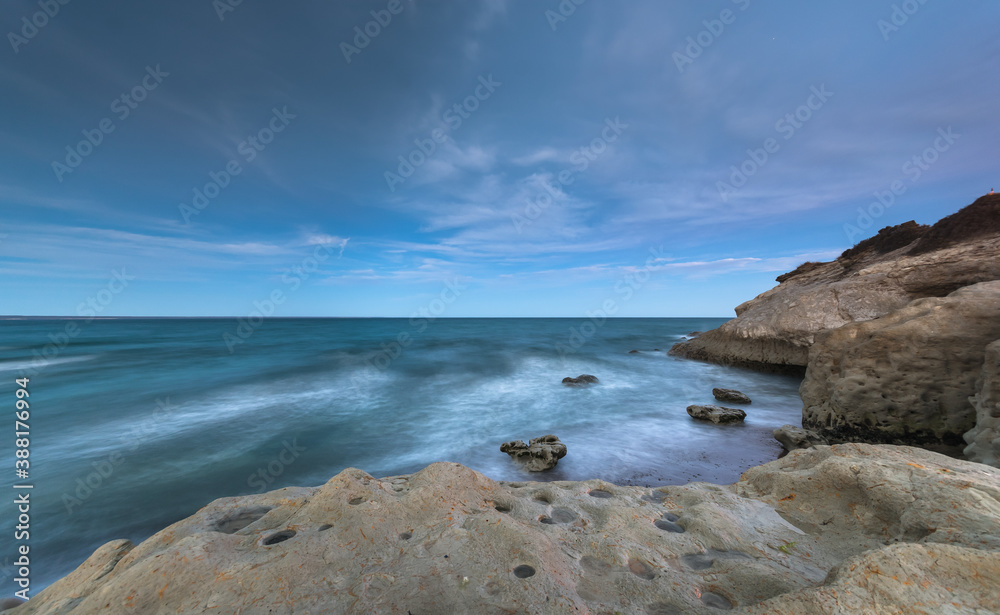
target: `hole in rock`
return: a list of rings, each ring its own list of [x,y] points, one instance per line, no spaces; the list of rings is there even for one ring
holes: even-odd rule
[[[410,532],[404,532],[399,534],[399,538],[402,540],[408,540],[412,538],[412,533]]]
[[[611,498],[614,496],[610,492],[603,490],[599,489],[595,489],[588,492],[588,494],[592,497],[603,499]]]
[[[668,532],[679,533],[684,533],[685,530],[677,524],[666,520],[661,519],[654,522],[654,524],[658,529],[663,530]]]
[[[719,594],[712,592],[706,591],[702,593],[701,598],[702,603],[708,606],[719,609],[730,610],[733,608],[733,603],[725,597]]]
[[[511,506],[505,503],[495,503],[494,507],[496,511],[503,513],[509,513],[511,510]]]
[[[682,563],[693,570],[703,570],[711,567],[714,564],[715,558],[705,553],[701,553],[699,554],[693,554],[682,556],[681,559]]]
[[[246,509],[236,511],[228,515],[215,523],[214,531],[226,534],[232,534],[248,526],[263,517],[272,509],[269,507],[258,507],[254,508]]]
[[[536,572],[534,568],[528,565],[519,565],[513,569],[513,574],[518,578],[527,578],[533,576]]]
[[[351,499],[350,499],[348,503],[353,506],[354,505],[358,505],[365,501],[365,498],[361,497],[355,497]]]
[[[333,526],[330,524],[324,524],[318,528],[318,531],[322,532],[331,529]]]
[[[651,567],[645,561],[630,558],[628,562],[628,569],[633,575],[646,580],[651,580],[655,578],[655,573]]]
[[[268,546],[280,543],[288,540],[296,535],[295,530],[286,530],[282,531],[279,531],[264,538],[261,544],[265,546]]]
[[[539,517],[539,522],[543,524],[553,525],[557,523],[551,518],[543,515]]]

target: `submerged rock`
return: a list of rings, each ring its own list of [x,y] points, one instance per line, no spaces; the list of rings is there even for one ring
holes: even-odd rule
[[[559,460],[567,454],[567,447],[554,435],[548,435],[531,439],[528,445],[519,440],[506,442],[501,445],[500,451],[508,454],[516,461],[522,464],[527,471],[538,472],[548,470],[556,466]]]
[[[574,386],[586,385],[591,384],[595,384],[599,382],[598,378],[596,376],[583,374],[575,378],[571,377],[567,377],[562,380],[562,383],[567,385]]]
[[[695,419],[711,421],[718,424],[723,423],[741,422],[745,419],[746,413],[740,409],[730,408],[714,405],[692,405],[687,407],[687,413]]]
[[[446,613],[569,615],[583,613],[705,613],[731,608],[740,613],[796,615],[911,612],[916,604],[926,613],[1000,613],[1000,470],[912,448],[850,444],[794,451],[784,458],[746,471],[739,482],[728,487],[703,483],[658,488],[653,499],[648,488],[617,486],[601,481],[503,483],[454,463],[435,463],[413,475],[377,479],[358,469],[346,469],[319,488],[287,488],[264,494],[220,499],[136,546],[116,540],[100,548],[74,572],[44,590],[14,613],[46,615],[220,613],[262,614],[346,613],[415,614]],[[256,520],[234,533],[219,531],[220,521],[241,517],[248,510]]]
[[[720,401],[732,403],[737,403],[750,404],[751,400],[748,396],[738,390],[719,388],[713,388],[713,396]]]
[[[805,448],[809,448],[818,445],[825,445],[829,443],[826,440],[814,432],[800,428],[790,424],[787,424],[772,431],[773,435],[776,440],[781,443],[785,450],[790,451]]]

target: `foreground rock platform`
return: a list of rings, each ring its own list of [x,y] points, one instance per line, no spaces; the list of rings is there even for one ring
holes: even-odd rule
[[[122,540],[105,544],[75,571],[12,613],[276,614],[371,613],[402,615],[477,614],[594,614],[743,613],[984,613],[1000,611],[1000,470],[909,447],[849,444],[794,451],[784,458],[746,471],[739,482],[729,487],[702,483],[657,488],[621,487],[601,481],[508,483],[495,481],[455,463],[436,463],[413,475],[377,479],[358,469],[346,469],[321,487],[283,489],[260,495],[220,499],[136,546]]]

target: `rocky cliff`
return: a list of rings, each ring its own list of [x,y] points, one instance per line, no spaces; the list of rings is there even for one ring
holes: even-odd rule
[[[808,363],[809,351],[818,334],[855,322],[868,321],[887,315],[917,299],[944,296],[960,288],[981,282],[1000,279],[1000,195],[988,195],[930,227],[911,222],[883,229],[875,236],[846,251],[837,260],[826,263],[806,263],[794,271],[778,277],[779,285],[736,308],[737,317],[716,329],[674,346],[670,354],[695,359],[772,371],[802,372]]]
[[[966,444],[962,436],[976,427],[979,415],[971,397],[982,391],[982,407],[994,399],[992,390],[979,384],[992,376],[984,366],[988,345],[1000,339],[1000,280],[965,287],[942,298],[919,299],[879,319],[849,324],[832,331],[821,333],[810,352],[808,370],[800,389],[803,405],[803,425],[832,441],[858,441],[914,444],[960,453]],[[987,425],[993,414],[983,407],[981,433],[993,432]],[[982,452],[990,447],[989,438],[979,437]]]
[[[314,614],[323,613],[391,615],[621,613],[655,615],[716,612],[805,614],[880,613],[985,613],[1000,609],[1000,470],[913,448],[851,444],[794,451],[784,458],[747,471],[738,483],[727,487],[700,483],[654,489],[616,486],[601,481],[503,484],[455,463],[437,463],[413,475],[378,479],[348,468],[319,488],[288,488],[261,495],[221,499],[137,545],[115,540],[100,548],[75,571],[14,611],[14,615],[115,613]]]

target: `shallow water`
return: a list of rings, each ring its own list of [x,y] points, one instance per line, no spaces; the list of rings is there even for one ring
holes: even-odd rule
[[[456,461],[500,480],[575,480],[599,478],[618,483],[650,485],[680,484],[694,480],[731,483],[747,468],[776,458],[781,448],[769,434],[777,425],[800,422],[799,380],[673,358],[664,352],[691,331],[717,327],[724,319],[611,319],[596,327],[577,319],[453,319],[427,323],[396,319],[280,319],[266,321],[230,353],[222,335],[237,331],[233,319],[123,319],[77,322],[81,332],[65,345],[66,320],[0,320],[0,397],[13,405],[15,377],[30,376],[33,591],[67,574],[100,544],[119,537],[140,541],[219,497],[259,492],[284,486],[321,484],[346,467],[359,467],[375,476],[410,473],[436,461]],[[554,470],[543,474],[523,473],[499,448],[501,441],[556,433],[570,451]],[[684,410],[691,403],[713,403],[712,387],[738,388],[754,398],[745,424],[722,426],[693,421]],[[563,377],[587,373],[601,378],[598,385],[576,389],[560,384]],[[14,552],[0,554],[0,582],[9,583]],[[0,532],[11,537],[15,523],[12,505],[0,517]],[[13,485],[13,442],[2,446]],[[403,333],[409,336],[407,346],[393,346]]]

